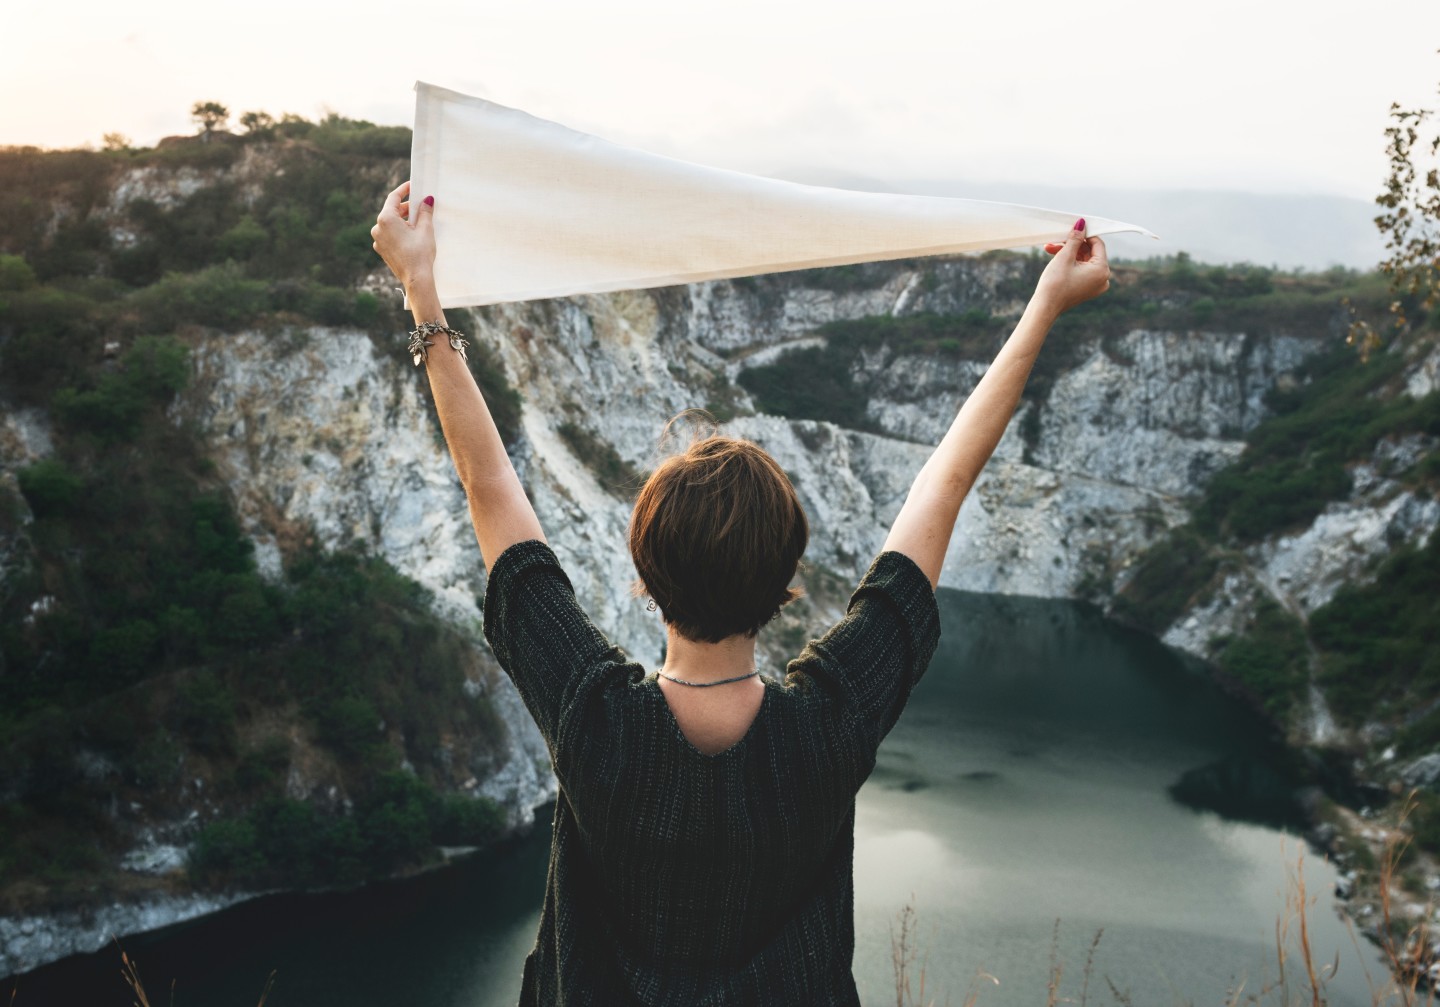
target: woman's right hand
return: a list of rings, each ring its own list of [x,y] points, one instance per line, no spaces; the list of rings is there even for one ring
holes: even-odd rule
[[[411,183],[407,180],[389,194],[371,232],[374,248],[409,293],[413,285],[432,282],[436,250],[433,226],[433,197],[428,197],[417,204],[407,199]]]
[[[1046,252],[1054,256],[1040,277],[1033,300],[1057,315],[1106,291],[1110,283],[1110,272],[1105,245],[1099,237],[1085,237],[1085,220],[1078,219],[1065,243],[1049,243],[1044,246]]]

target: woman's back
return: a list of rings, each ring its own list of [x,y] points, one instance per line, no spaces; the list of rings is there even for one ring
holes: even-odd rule
[[[934,595],[961,505],[1010,422],[1036,355],[1060,313],[1108,289],[1110,274],[1103,241],[1086,237],[1083,217],[1064,240],[1044,246],[1053,256],[1017,325],[918,474],[887,531],[883,549],[853,597],[846,617],[790,664],[786,688],[772,693],[738,743],[709,760],[687,743],[662,694],[583,616],[465,358],[465,338],[446,324],[435,283],[434,196],[410,204],[408,181],[390,193],[372,231],[376,249],[402,282],[416,324],[408,350],[426,374],[490,576],[484,632],[548,742],[561,786],[541,929],[523,978],[523,1003],[844,1004],[858,1003],[851,975],[854,794],[933,652],[939,634]],[[631,512],[630,549],[641,585],[674,633],[703,645],[752,638],[798,591],[790,586],[808,540],[808,522],[791,481],[772,456],[748,441],[718,436],[696,441],[682,456],[664,460],[646,480]],[[728,725],[709,724],[722,743]]]
[[[741,739],[721,753],[706,756],[686,738],[657,681],[606,642],[581,611],[549,547],[529,541],[510,548],[495,565],[486,602],[486,633],[546,735],[561,788],[541,933],[526,967],[522,1003],[853,1004],[853,834],[855,794],[873,767],[878,742],[893,723],[938,641],[938,620],[931,583],[913,562],[895,552],[879,557],[852,599],[849,615],[790,664],[787,685],[767,681],[759,710]]]

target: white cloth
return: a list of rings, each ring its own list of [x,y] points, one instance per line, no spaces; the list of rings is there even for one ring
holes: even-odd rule
[[[411,201],[435,196],[436,285],[443,308],[669,285],[795,269],[907,257],[1024,246],[1064,240],[1079,213],[968,199],[864,192],[800,184],[695,164],[627,147],[479,98],[418,81],[411,167]],[[1155,237],[1141,227],[1085,214],[1089,235],[1134,230]]]

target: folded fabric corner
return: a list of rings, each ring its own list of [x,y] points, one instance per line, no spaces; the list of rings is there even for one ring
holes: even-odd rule
[[[1129,231],[1157,237],[1142,227],[1080,213],[969,199],[866,192],[806,185],[700,165],[623,146],[487,100],[417,80],[411,170],[412,194],[436,196],[436,286],[444,308],[670,285],[780,271],[909,257],[1030,246],[1064,239],[1077,216],[1086,216],[1090,235]]]

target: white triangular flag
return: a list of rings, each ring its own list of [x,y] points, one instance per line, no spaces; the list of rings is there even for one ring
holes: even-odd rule
[[[969,199],[865,192],[800,184],[696,164],[627,147],[479,98],[418,81],[411,170],[411,201],[435,196],[436,283],[442,307],[474,306],[547,297],[653,287],[795,269],[936,254],[1027,246],[1065,239],[1078,213]],[[1089,235],[1133,230],[1154,237],[1144,228],[1085,214]]]

